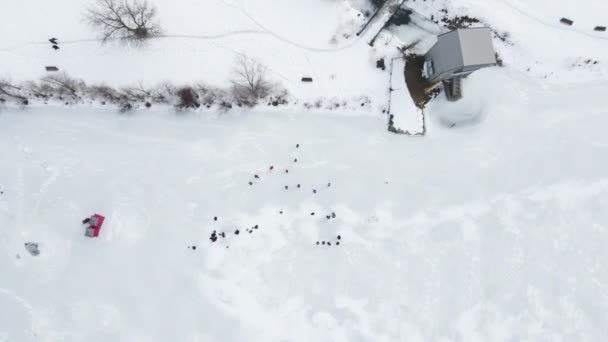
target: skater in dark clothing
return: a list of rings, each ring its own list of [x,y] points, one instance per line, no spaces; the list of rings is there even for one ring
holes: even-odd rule
[[[57,44],[57,38],[52,37],[54,38],[49,39],[49,42],[55,45]]]
[[[59,50],[60,49],[58,45],[52,45],[52,48],[55,50]]]

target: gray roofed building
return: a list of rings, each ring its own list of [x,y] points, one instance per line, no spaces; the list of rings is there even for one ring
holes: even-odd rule
[[[449,80],[465,76],[478,69],[490,66],[496,65],[496,60],[495,53],[492,42],[491,28],[483,27],[481,28],[475,28],[459,29],[440,35],[436,44],[429,50],[425,56],[425,68],[427,80],[431,83]]]

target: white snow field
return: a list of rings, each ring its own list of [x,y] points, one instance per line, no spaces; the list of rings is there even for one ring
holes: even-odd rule
[[[101,46],[95,33],[80,20],[90,2],[82,0],[4,0],[0,2],[0,77],[23,83],[44,76],[44,66],[52,65],[90,84],[99,82],[114,86],[208,83],[213,86],[228,87],[235,57],[242,53],[261,61],[300,104],[318,99],[355,100],[353,105],[330,111],[325,106],[307,111],[294,103],[273,108],[235,109],[221,115],[212,110],[181,112],[159,106],[123,115],[96,105],[63,106],[34,101],[27,108],[0,105],[0,341],[218,341],[302,342],[317,341],[604,341],[608,339],[608,127],[607,85],[608,33],[592,31],[594,26],[608,26],[605,0],[464,0],[406,1],[415,12],[414,25],[395,27],[380,36],[372,48],[367,43],[376,32],[354,35],[364,22],[365,0],[154,0],[165,35],[140,48],[111,43]],[[493,40],[506,67],[479,70],[463,81],[463,100],[449,103],[442,93],[425,107],[427,135],[416,139],[386,132],[389,73],[374,66],[379,57],[388,60],[401,54],[396,47],[422,40],[413,50],[424,54],[442,28],[424,18],[441,18],[443,8],[450,14],[478,17],[500,34],[508,33],[507,41]],[[95,212],[107,216],[98,238],[86,238],[81,220]],[[419,127],[418,116],[400,116],[402,127]],[[23,245],[38,242],[40,254],[33,257]],[[409,98],[401,98],[402,112],[414,111]],[[47,39],[57,36],[61,49],[53,52]],[[572,28],[559,24],[560,16],[576,21]],[[227,234],[211,243],[212,232]],[[302,76],[313,77],[314,83],[301,83]]]
[[[393,127],[404,132],[411,135],[420,134],[424,135],[424,120],[422,110],[418,109],[409,94],[405,80],[405,59],[401,58],[396,58],[391,60],[391,73],[390,90],[391,88],[389,115],[392,115]]]
[[[447,114],[483,114],[480,123],[450,130],[439,124],[442,118],[433,116],[428,136],[417,140],[385,132],[383,118],[326,114],[235,113],[222,115],[139,112],[123,117],[111,111],[52,108],[10,109],[0,113],[0,256],[0,341],[600,341],[608,337],[608,210],[608,152],[606,84],[571,89],[540,85],[521,73],[487,68],[464,81],[469,93],[458,103],[435,100],[433,111]],[[86,238],[80,220],[95,211],[108,217],[98,238]],[[24,250],[24,242],[39,242],[41,255],[33,257]],[[488,82],[504,83],[503,93],[483,92]],[[210,243],[211,231],[226,232],[226,238]],[[333,245],[316,245],[316,241],[330,241]],[[336,219],[324,218],[335,211]]]

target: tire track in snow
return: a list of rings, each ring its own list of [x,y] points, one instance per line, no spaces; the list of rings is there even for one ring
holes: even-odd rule
[[[310,47],[293,41],[284,37],[269,29],[254,18],[246,9],[241,6],[237,6],[233,4],[228,3],[223,0],[221,0],[226,6],[234,8],[239,11],[249,19],[257,26],[265,32],[266,32],[275,38],[288,44],[292,45],[301,49],[307,50],[315,52],[333,52],[347,49],[352,47],[360,40],[367,35],[360,35],[355,38],[350,43],[340,47],[332,48],[322,48]]]
[[[50,168],[51,170],[51,174],[44,182],[40,187],[37,196],[36,194],[37,199],[34,208],[33,212],[36,213],[38,212],[39,208],[43,198],[46,194],[48,191],[49,187],[53,185],[56,181],[60,174],[60,171],[55,167],[50,166],[52,167],[47,167],[46,169]]]
[[[557,24],[554,24],[547,22],[544,20],[532,15],[518,7],[508,0],[500,0],[503,4],[515,11],[528,18],[542,25],[553,28],[570,32],[576,33],[592,38],[600,40],[608,40],[608,38],[604,37],[600,37],[586,32],[570,28],[563,27]]]

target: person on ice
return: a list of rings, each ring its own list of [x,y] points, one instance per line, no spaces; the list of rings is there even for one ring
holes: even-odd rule
[[[88,224],[95,227],[99,225],[99,219],[97,215],[93,215],[93,216],[86,218],[81,222],[84,224]]]

